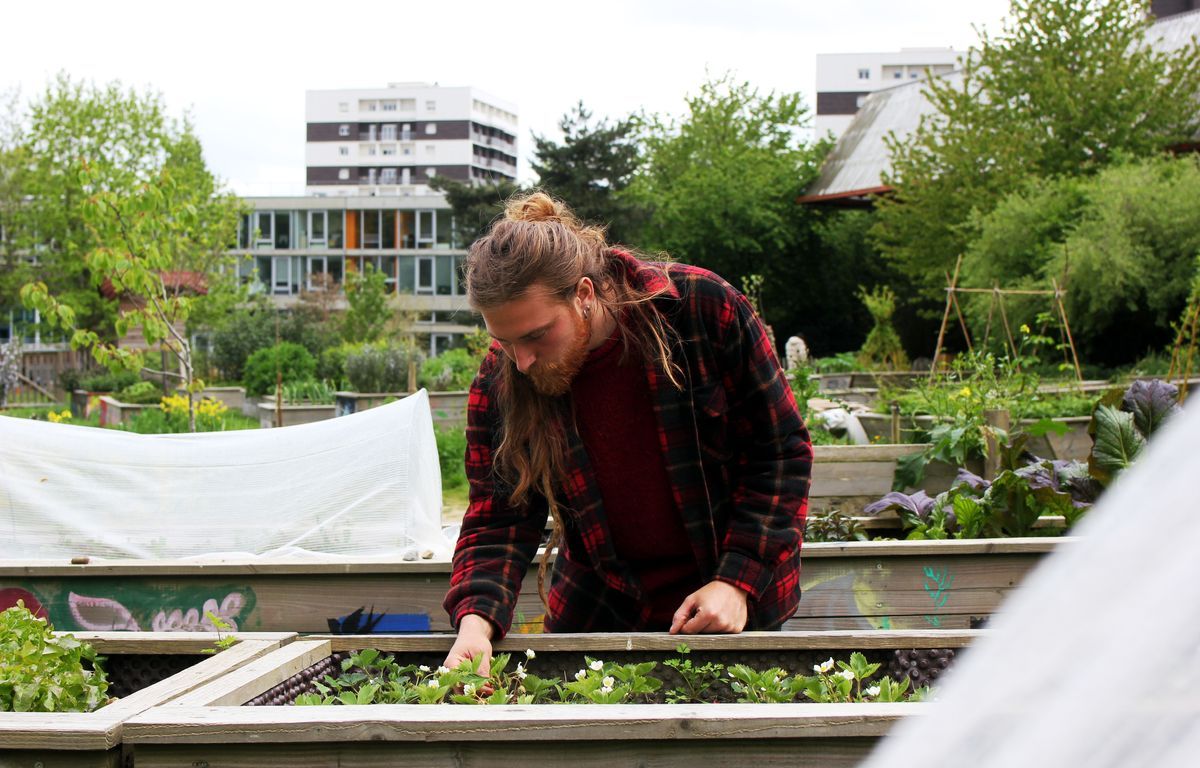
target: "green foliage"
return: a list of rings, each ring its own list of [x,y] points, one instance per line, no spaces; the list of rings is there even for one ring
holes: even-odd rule
[[[431,188],[443,193],[453,212],[455,225],[455,239],[460,247],[466,247],[485,232],[495,218],[502,214],[505,201],[519,192],[521,188],[506,179],[499,179],[480,184],[469,184],[453,180],[445,176],[436,176],[428,181]]]
[[[342,335],[345,340],[351,342],[375,342],[383,336],[392,313],[388,303],[388,291],[384,273],[375,269],[372,264],[366,263],[362,272],[354,271],[348,272],[345,282],[345,291],[348,307],[342,319]]]
[[[835,355],[812,359],[812,366],[817,373],[839,373],[856,371],[858,365],[856,352],[843,352]]]
[[[725,668],[724,664],[713,662],[694,664],[688,656],[691,651],[687,644],[681,643],[675,650],[681,657],[665,660],[664,664],[676,670],[683,682],[684,687],[669,690],[666,694],[667,703],[685,703],[708,700],[710,696],[709,691],[718,683],[722,681],[722,673]]]
[[[796,284],[816,259],[808,241],[814,214],[794,201],[815,177],[829,145],[825,142],[809,144],[798,138],[810,115],[798,93],[762,93],[751,84],[727,75],[702,84],[697,94],[688,97],[683,117],[653,116],[643,121],[642,140],[646,160],[621,197],[642,209],[645,219],[637,240],[644,249],[665,252],[684,261],[713,270],[736,286],[747,273],[763,275],[765,320],[777,328],[801,328],[804,317],[813,315],[813,291],[797,291]]]
[[[465,348],[454,348],[427,360],[422,364],[418,377],[418,386],[434,391],[460,391],[468,389],[478,372],[481,359],[474,356]]]
[[[0,612],[0,712],[91,712],[108,703],[108,681],[102,665],[103,660],[92,647],[68,634],[54,636],[52,627],[46,620],[35,617],[19,600],[17,605]]]
[[[619,194],[629,185],[640,160],[636,141],[637,121],[630,117],[609,124],[606,118],[592,124],[592,114],[580,100],[558,123],[563,136],[561,144],[534,133],[534,158],[531,165],[539,180],[538,185],[551,195],[567,201],[577,216],[584,221],[606,225],[609,242],[627,242],[639,225],[639,209]]]
[[[139,381],[117,392],[112,396],[119,402],[138,404],[157,404],[162,397],[162,386],[149,381]]]
[[[316,361],[306,348],[291,342],[282,342],[276,345],[255,351],[246,361],[243,382],[249,396],[258,396],[275,391],[277,372],[281,372],[283,384],[313,378],[316,368]]]
[[[218,635],[213,648],[203,650],[202,653],[206,654],[214,654],[230,648],[238,643],[239,639],[234,635],[221,633],[228,633],[234,628],[232,624],[223,618],[210,611],[205,611],[205,617],[215,629]]]
[[[117,392],[137,383],[141,380],[139,375],[135,372],[129,371],[121,371],[115,372],[106,371],[84,377],[79,382],[79,388],[89,392]]]
[[[1200,159],[1193,156],[1163,157],[1120,162],[1086,179],[1066,178],[1032,181],[1000,200],[994,209],[974,222],[979,234],[966,253],[963,266],[966,283],[977,285],[1001,284],[1013,288],[1049,288],[1051,277],[1069,281],[1065,301],[1074,338],[1084,357],[1112,364],[1126,361],[1173,338],[1171,322],[1185,306],[1190,285],[1200,274],[1195,257],[1200,253],[1200,212],[1189,202],[1200,197]],[[1037,311],[1047,309],[1046,299],[1010,299],[1005,302],[1010,323],[1034,323]],[[968,303],[967,311],[978,333],[985,323],[989,305],[983,298]]]
[[[853,518],[843,514],[834,508],[822,513],[811,513],[807,516],[804,538],[805,543],[834,542],[865,541],[870,538],[861,525]]]
[[[961,77],[927,78],[922,89],[933,107],[912,134],[888,141],[893,170],[885,181],[895,189],[895,195],[878,201],[876,239],[886,257],[910,276],[917,293],[932,297],[944,287],[945,275],[978,235],[977,216],[988,214],[1003,197],[1031,179],[1090,175],[1123,156],[1148,157],[1175,143],[1187,141],[1199,126],[1193,98],[1200,89],[1200,51],[1194,43],[1169,54],[1151,51],[1144,38],[1151,21],[1142,0],[1012,0],[1009,16],[996,36],[985,33],[964,59]]]
[[[321,352],[318,361],[316,374],[318,378],[336,383],[338,387],[347,386],[346,363],[349,356],[361,350],[364,345],[349,343],[341,343],[327,348]]]
[[[886,676],[880,678],[872,685],[864,686],[879,669],[879,663],[869,663],[861,652],[853,652],[848,662],[839,660],[836,664],[838,670],[834,671],[835,662],[832,658],[819,665],[814,665],[814,676],[795,678],[805,697],[819,703],[884,702],[895,702],[921,699],[928,695],[928,689],[924,688],[908,693],[909,681],[907,677],[898,683]]]
[[[895,310],[895,293],[888,286],[879,286],[870,291],[860,287],[858,295],[870,313],[874,324],[858,354],[857,360],[860,367],[865,370],[882,368],[890,370],[903,370],[908,368],[908,360],[898,335],[891,321]]]
[[[443,426],[436,426],[435,431],[441,474],[443,490],[460,488],[466,485],[467,481],[465,473],[466,438],[465,429],[461,427]]]
[[[393,346],[369,345],[347,355],[345,365],[346,378],[353,391],[367,393],[402,392],[407,390],[409,365],[410,361],[419,366],[424,356],[419,352],[406,346]]]
[[[139,434],[174,434],[192,431],[203,432],[228,431],[259,428],[259,420],[229,410],[220,402],[204,398],[195,403],[194,420],[194,429],[190,428],[186,398],[183,394],[162,398],[163,407],[139,411],[127,422],[119,428]]]
[[[282,398],[285,403],[292,404],[302,404],[324,405],[333,404],[335,400],[335,389],[328,381],[309,378],[285,383],[282,388]]]

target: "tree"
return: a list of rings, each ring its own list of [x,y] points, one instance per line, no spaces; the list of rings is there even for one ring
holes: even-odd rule
[[[515,183],[505,180],[471,184],[456,181],[443,176],[434,176],[428,186],[444,194],[453,211],[456,236],[459,245],[466,247],[485,232],[495,218],[503,212],[505,201],[521,190]]]
[[[1049,288],[1051,279],[1066,280],[1066,305],[1074,339],[1087,359],[1111,365],[1125,363],[1173,339],[1172,322],[1181,314],[1198,271],[1196,259],[1200,251],[1200,213],[1194,202],[1200,198],[1200,158],[1187,156],[1178,158],[1160,157],[1117,163],[1090,177],[1062,177],[1033,181],[1002,199],[991,212],[972,223],[978,234],[964,256],[963,273],[978,286],[997,283],[1016,288]],[[1034,324],[1036,315],[1053,309],[1044,297],[1036,300],[1006,300],[1009,325]],[[966,307],[978,334],[986,321],[987,301],[976,301]]]
[[[606,118],[591,125],[592,115],[581,101],[562,117],[558,125],[563,135],[561,144],[543,136],[533,135],[535,160],[531,164],[539,179],[539,186],[549,193],[565,201],[582,220],[607,226],[609,242],[627,242],[638,226],[638,208],[618,194],[629,185],[640,162],[636,139],[637,121],[632,117],[619,120],[610,125]]]
[[[1192,137],[1200,123],[1194,100],[1200,89],[1200,50],[1194,42],[1170,54],[1153,50],[1146,41],[1149,20],[1143,0],[1014,0],[999,35],[981,34],[980,44],[965,56],[961,77],[928,78],[923,91],[933,107],[910,136],[888,140],[893,169],[887,181],[896,194],[878,201],[878,224],[873,233],[884,255],[909,276],[916,291],[932,300],[940,297],[946,273],[979,233],[975,224],[1005,196],[1033,177],[1091,175],[1123,156],[1146,157]]]
[[[229,245],[234,241],[243,205],[234,195],[224,192],[204,164],[200,145],[186,122],[178,129],[159,136],[161,155],[157,169],[140,168],[149,177],[143,182],[113,174],[102,162],[94,170],[89,158],[81,158],[75,188],[81,196],[75,211],[79,216],[73,247],[87,249],[70,251],[81,262],[76,274],[88,276],[93,293],[105,285],[122,300],[112,324],[116,338],[90,325],[90,303],[77,304],[83,291],[69,284],[59,292],[43,279],[28,283],[21,290],[22,301],[40,311],[49,322],[71,332],[72,347],[88,347],[97,361],[113,369],[144,369],[145,350],[119,347],[117,340],[133,328],[140,328],[147,345],[161,344],[177,358],[183,372],[155,371],[162,376],[182,379],[189,399],[189,429],[195,430],[193,393],[204,386],[194,375],[193,356],[185,326],[197,303],[203,301],[208,285],[235,279]],[[129,183],[119,186],[113,183],[118,177]],[[71,263],[65,252],[59,263]]]
[[[353,343],[378,341],[383,335],[393,314],[388,302],[386,278],[383,272],[375,270],[373,264],[367,263],[363,271],[348,271],[345,282],[348,307],[343,318],[343,339]]]
[[[762,94],[755,88],[728,75],[702,85],[698,94],[687,99],[687,110],[681,119],[657,116],[646,119],[644,142],[647,159],[621,198],[644,209],[646,219],[637,239],[646,250],[665,251],[672,256],[713,270],[734,285],[740,285],[747,274],[763,275],[762,307],[782,341],[797,330],[817,311],[825,287],[812,291],[806,277],[816,255],[808,248],[816,215],[794,202],[815,176],[829,144],[808,144],[798,137],[809,116],[799,94]]]

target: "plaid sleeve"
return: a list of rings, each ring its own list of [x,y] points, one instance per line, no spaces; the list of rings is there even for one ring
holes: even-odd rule
[[[494,350],[484,362],[470,390],[467,413],[465,470],[469,483],[469,503],[455,551],[449,590],[443,604],[456,628],[464,615],[476,614],[490,620],[498,640],[509,631],[521,583],[540,542],[547,516],[545,505],[530,504],[528,509],[517,510],[508,504],[506,494],[498,488],[493,472],[494,438],[498,423],[493,396],[489,389],[493,373],[500,362]]]
[[[739,587],[758,600],[769,587],[780,563],[796,554],[801,545],[812,466],[812,450],[809,435],[798,411],[795,398],[761,321],[744,296],[731,289],[719,313],[719,351],[726,388],[731,394],[728,404],[731,428],[734,432],[736,464],[731,492],[732,514],[720,550],[716,578]]]

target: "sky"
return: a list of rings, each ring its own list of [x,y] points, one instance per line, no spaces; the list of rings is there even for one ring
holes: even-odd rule
[[[557,138],[559,118],[580,100],[598,117],[620,118],[636,111],[679,115],[686,96],[707,79],[729,72],[765,91],[800,92],[811,109],[815,107],[815,58],[818,53],[894,51],[904,47],[951,47],[964,52],[977,41],[976,27],[996,31],[1009,6],[1007,0],[790,0],[608,0],[602,3],[561,0],[531,4],[456,0],[429,2],[357,0],[345,3],[208,0],[202,3],[62,0],[47,4],[27,2],[5,4],[0,52],[0,95],[16,92],[22,103],[40,94],[57,72],[101,84],[116,80],[129,87],[160,92],[173,116],[189,115],[204,147],[208,164],[235,193],[248,196],[304,194],[305,90],[385,87],[388,82],[423,81],[448,86],[475,86],[518,106],[521,182],[533,181],[530,132]]]

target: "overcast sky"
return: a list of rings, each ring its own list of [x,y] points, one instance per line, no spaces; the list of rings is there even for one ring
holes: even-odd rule
[[[423,81],[449,86],[473,85],[516,104],[520,118],[521,178],[529,181],[530,131],[557,136],[557,120],[580,98],[597,115],[620,117],[637,110],[679,114],[686,94],[694,92],[707,76],[730,71],[765,90],[800,91],[811,108],[815,106],[815,55],[821,53],[890,51],[905,47],[951,46],[963,52],[978,40],[972,25],[997,30],[1008,0],[790,0],[608,0],[604,2],[421,2],[358,0],[342,3],[276,2],[210,0],[200,3],[61,0],[55,3],[6,2],[0,50],[0,92],[18,88],[24,101],[40,92],[57,71],[102,83],[112,80],[161,92],[172,114],[191,113],[211,167],[240,195],[302,194],[304,185],[305,89],[385,87],[388,82]]]

